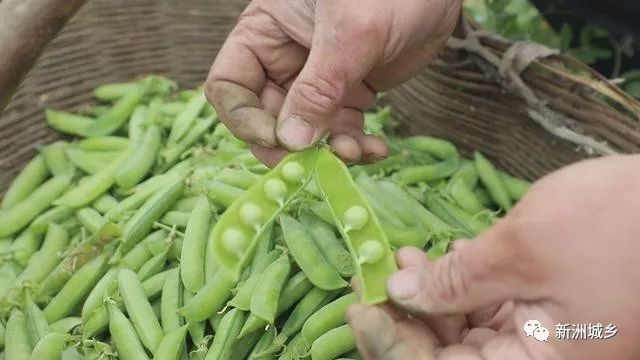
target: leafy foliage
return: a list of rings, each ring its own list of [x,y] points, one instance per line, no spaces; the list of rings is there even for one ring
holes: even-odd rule
[[[558,31],[554,30],[536,8],[527,0],[466,0],[464,4],[465,10],[473,19],[485,29],[496,33],[511,40],[525,40],[534,41],[560,50],[566,54],[573,56],[590,65],[594,64],[600,61],[609,61],[613,62],[612,78],[623,78],[622,88],[633,96],[640,99],[640,70],[633,69],[621,74],[621,64],[624,57],[630,58],[634,56],[633,49],[630,39],[626,38],[620,39],[616,38],[606,30],[592,24],[588,24],[580,29],[575,29],[565,23]]]

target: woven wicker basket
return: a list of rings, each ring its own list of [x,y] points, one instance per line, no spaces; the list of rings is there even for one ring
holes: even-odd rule
[[[591,155],[634,152],[640,149],[640,105],[586,67],[574,60],[564,58],[530,44],[513,44],[493,36],[475,32],[470,25],[461,26],[460,37],[452,39],[440,58],[419,76],[387,94],[383,101],[392,105],[397,119],[401,121],[405,133],[429,134],[450,139],[466,153],[474,149],[482,150],[501,167],[517,175],[533,179],[564,165]],[[44,108],[75,109],[91,101],[91,89],[101,83],[128,80],[147,73],[155,73],[175,79],[183,86],[197,86],[205,79],[209,66],[246,2],[239,0],[90,0],[47,47],[0,117],[0,194],[40,144],[49,143],[59,136],[44,123]]]

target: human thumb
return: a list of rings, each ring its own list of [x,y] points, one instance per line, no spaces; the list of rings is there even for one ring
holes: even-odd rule
[[[402,269],[390,277],[387,284],[390,300],[406,312],[417,315],[453,315],[470,313],[510,300],[534,298],[537,294],[536,279],[540,279],[538,267],[533,265],[534,261],[527,251],[513,234],[512,225],[498,224],[484,234],[462,246],[456,248],[451,252],[433,262],[424,262],[418,266],[410,266]]]
[[[367,26],[350,23],[339,18],[325,21],[317,21],[308,58],[304,66],[288,91],[279,115],[276,134],[280,143],[289,150],[294,151],[302,150],[314,144],[324,136],[331,126],[333,121],[339,114],[350,91],[364,79],[382,55],[381,45],[367,33]]]

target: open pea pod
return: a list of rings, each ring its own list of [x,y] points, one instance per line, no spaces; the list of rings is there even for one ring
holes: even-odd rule
[[[397,266],[386,235],[375,214],[353,180],[345,164],[327,148],[322,148],[319,152],[317,161],[315,175],[320,189],[325,200],[329,205],[334,221],[343,236],[356,263],[356,274],[359,278],[362,291],[362,302],[366,304],[375,304],[387,301],[386,280],[393,272],[397,271]]]
[[[260,236],[268,227],[285,207],[306,184],[312,176],[315,166],[318,149],[314,148],[308,150],[291,154],[286,157],[274,168],[264,175],[231,204],[219,219],[212,231],[210,237],[210,242],[215,260],[223,270],[236,279],[240,277],[242,270],[252,258],[253,251]]]

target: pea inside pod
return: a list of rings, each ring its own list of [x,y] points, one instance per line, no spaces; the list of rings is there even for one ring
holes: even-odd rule
[[[316,178],[324,198],[329,205],[335,222],[347,243],[350,251],[357,263],[356,272],[362,286],[363,302],[367,304],[373,304],[387,301],[386,286],[386,278],[398,269],[386,236],[374,213],[366,200],[355,184],[345,164],[339,159],[327,148],[320,149],[316,166]]]
[[[292,154],[287,157],[277,166],[259,180],[241,195],[223,214],[212,230],[210,242],[215,259],[222,269],[235,278],[239,278],[242,270],[252,258],[252,254],[258,239],[262,233],[288,203],[304,186],[312,174],[317,153],[317,149],[313,148],[305,151]],[[303,171],[303,176],[300,176],[300,167]]]

